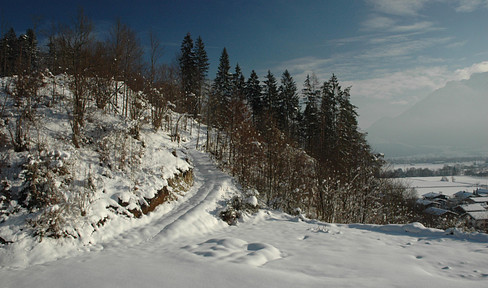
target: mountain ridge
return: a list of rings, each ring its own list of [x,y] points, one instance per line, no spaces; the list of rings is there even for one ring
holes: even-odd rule
[[[472,74],[469,79],[449,82],[443,87],[436,90],[397,117],[380,119],[368,129],[368,140],[374,149],[390,157],[423,156],[471,156],[488,154],[488,131],[485,126],[488,121],[488,72]]]

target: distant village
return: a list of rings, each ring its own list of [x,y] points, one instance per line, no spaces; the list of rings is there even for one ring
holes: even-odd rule
[[[488,232],[488,189],[484,188],[478,188],[471,192],[465,191],[460,191],[455,193],[451,196],[446,195],[441,192],[430,192],[422,195],[422,198],[417,200],[417,207],[423,210],[423,213],[430,216],[435,221],[442,221],[448,224],[453,224],[467,228],[471,228],[479,231]]]

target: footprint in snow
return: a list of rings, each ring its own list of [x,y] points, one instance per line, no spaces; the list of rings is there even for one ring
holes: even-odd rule
[[[225,238],[221,239],[211,239],[205,242],[199,244],[186,246],[182,248],[194,254],[208,258],[212,258],[216,260],[225,261],[236,263],[241,263],[254,266],[261,266],[267,263],[267,262],[281,258],[281,252],[275,247],[269,244],[263,243],[249,243],[241,239],[235,238]]]

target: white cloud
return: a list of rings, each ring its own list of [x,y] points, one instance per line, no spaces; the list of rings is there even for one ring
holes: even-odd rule
[[[373,6],[376,11],[392,15],[405,16],[414,16],[418,15],[418,13],[424,6],[429,0],[367,0],[368,3]]]
[[[461,80],[470,78],[471,74],[477,73],[488,72],[488,61],[483,61],[485,62],[476,63],[469,67],[463,68],[464,69],[459,69],[454,72],[455,75],[453,80]]]
[[[447,82],[455,80],[462,80],[467,79],[474,73],[488,72],[488,61],[476,63],[471,66],[453,71],[449,70],[446,66],[428,67],[421,67],[389,74],[374,78],[356,81],[350,81],[349,84],[353,86],[352,91],[360,97],[398,101],[399,99],[398,95],[404,95],[406,91],[412,91],[426,88],[432,91],[443,87]]]
[[[443,4],[447,4],[446,2],[454,3],[453,4],[455,8],[456,12],[462,12],[467,13],[472,12],[479,9],[488,9],[488,0],[448,0],[450,1],[442,0],[364,0],[370,4],[375,11],[378,12],[390,15],[401,16],[419,16],[421,10],[425,7],[427,3],[431,3],[436,2]]]
[[[408,25],[399,25],[391,27],[390,27],[389,31],[394,32],[405,32],[422,31],[424,32],[436,30],[438,29],[433,27],[433,23],[428,21],[421,21],[423,22],[419,22]]]
[[[429,67],[421,67],[384,75],[369,79],[345,82],[343,86],[352,86],[351,91],[352,100],[354,104],[358,105],[360,126],[366,128],[376,121],[386,116],[395,117],[435,90],[444,87],[450,81],[468,79],[474,73],[488,72],[488,61],[484,61],[461,69],[452,70],[445,66]]]
[[[434,90],[441,87],[446,82],[445,79],[448,73],[447,68],[443,67],[434,67],[430,68],[417,68],[389,74],[374,78],[356,81],[351,81],[353,95],[357,95],[358,97],[362,97],[392,101],[407,101],[407,99],[399,99],[399,94],[402,98],[405,91],[410,91],[424,89]]]
[[[392,38],[381,38],[385,42],[380,45],[376,45],[370,49],[366,49],[363,53],[356,57],[359,58],[364,59],[381,58],[387,61],[388,57],[390,62],[396,60],[389,57],[395,57],[408,56],[412,57],[415,56],[415,53],[434,46],[441,45],[445,45],[449,43],[452,39],[451,37],[435,38],[425,38],[411,39],[408,37],[398,37],[398,39]],[[378,39],[372,39],[375,44],[379,44]],[[387,39],[391,42],[389,44]]]
[[[373,30],[387,30],[391,28],[392,26],[396,24],[396,21],[389,17],[381,16],[373,15],[375,16],[370,17],[365,21],[362,23],[363,29],[370,31]]]
[[[311,57],[304,57],[290,60],[280,65],[279,70],[288,69],[292,75],[298,74],[301,75],[306,74],[317,73],[317,71],[320,71],[332,61],[329,59],[320,58],[309,56]]]
[[[459,12],[472,12],[478,9],[488,9],[488,0],[458,0],[457,3],[456,11]]]

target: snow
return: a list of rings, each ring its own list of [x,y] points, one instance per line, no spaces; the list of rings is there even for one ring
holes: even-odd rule
[[[0,272],[3,287],[121,287],[216,287],[400,287],[482,287],[488,284],[488,273],[486,262],[488,251],[486,235],[477,234],[471,239],[465,234],[448,235],[445,231],[426,228],[419,224],[377,226],[373,225],[339,225],[308,221],[297,221],[296,217],[270,211],[262,211],[257,215],[236,226],[221,226],[210,229],[202,233],[196,230],[184,236],[143,240],[137,245],[112,245],[53,262],[30,266],[22,269],[2,268]]]
[[[411,287],[482,287],[488,284],[488,235],[476,233],[468,234],[454,230],[448,231],[426,228],[420,223],[401,225],[343,225],[318,222],[274,211],[262,210],[256,215],[249,215],[236,226],[230,226],[217,219],[218,204],[239,190],[231,177],[218,170],[207,155],[189,148],[188,152],[195,169],[195,186],[184,198],[162,207],[149,215],[132,228],[119,234],[115,231],[102,231],[113,233],[112,237],[101,239],[97,244],[73,247],[68,243],[45,240],[32,251],[23,254],[29,264],[18,266],[19,262],[2,261],[0,272],[3,287],[134,287],[229,287]],[[19,250],[31,248],[26,246],[11,250],[15,244],[5,250],[21,254]],[[71,252],[56,260],[51,253],[62,254],[63,249]]]
[[[447,196],[451,196],[460,191],[472,192],[482,185],[488,185],[488,177],[457,176],[455,176],[455,180],[456,181],[452,182],[449,176],[449,182],[441,181],[440,175],[435,177],[417,177],[397,178],[407,184],[411,187],[416,189],[418,195],[424,195],[428,193],[439,193],[443,194]]]
[[[161,131],[156,133],[143,127],[140,142],[130,142],[137,148],[143,141],[145,148],[140,159],[141,165],[132,171],[112,170],[98,165],[97,155],[88,149],[73,149],[58,142],[48,142],[52,157],[58,165],[68,166],[77,161],[75,180],[82,182],[89,170],[93,172],[97,191],[86,219],[75,225],[79,238],[44,238],[40,243],[26,232],[18,229],[26,218],[12,216],[0,219],[2,239],[14,242],[0,245],[0,276],[2,288],[25,287],[247,287],[483,287],[488,285],[488,235],[479,233],[466,233],[453,229],[446,231],[427,228],[420,223],[393,225],[332,224],[307,219],[297,211],[298,216],[291,216],[277,211],[261,210],[256,214],[246,214],[235,226],[229,226],[217,216],[232,196],[245,194],[233,178],[217,168],[209,155],[195,149],[195,136],[183,135],[188,141],[181,146],[173,142]],[[194,183],[189,191],[179,194],[176,200],[162,204],[154,211],[140,218],[128,217],[106,209],[121,200],[133,206],[139,200],[154,194],[173,174],[193,169]],[[52,110],[46,110],[46,124],[51,132],[42,136],[69,139],[69,124]],[[111,116],[94,113],[88,125],[95,125],[102,122],[114,126],[122,124]],[[244,200],[255,207],[258,203],[256,190]],[[110,134],[109,144],[122,139],[118,136]],[[137,194],[127,192],[131,186],[137,186]],[[89,225],[108,218],[104,225]],[[47,121],[48,117],[55,117],[60,121]],[[20,155],[10,154],[13,160]],[[56,89],[62,89],[60,80]]]
[[[246,203],[254,207],[258,206],[258,200],[256,196],[252,195],[253,196],[249,196],[246,200]]]
[[[464,205],[460,205],[461,208],[466,212],[484,211],[486,211],[486,205],[476,204],[468,204]]]

